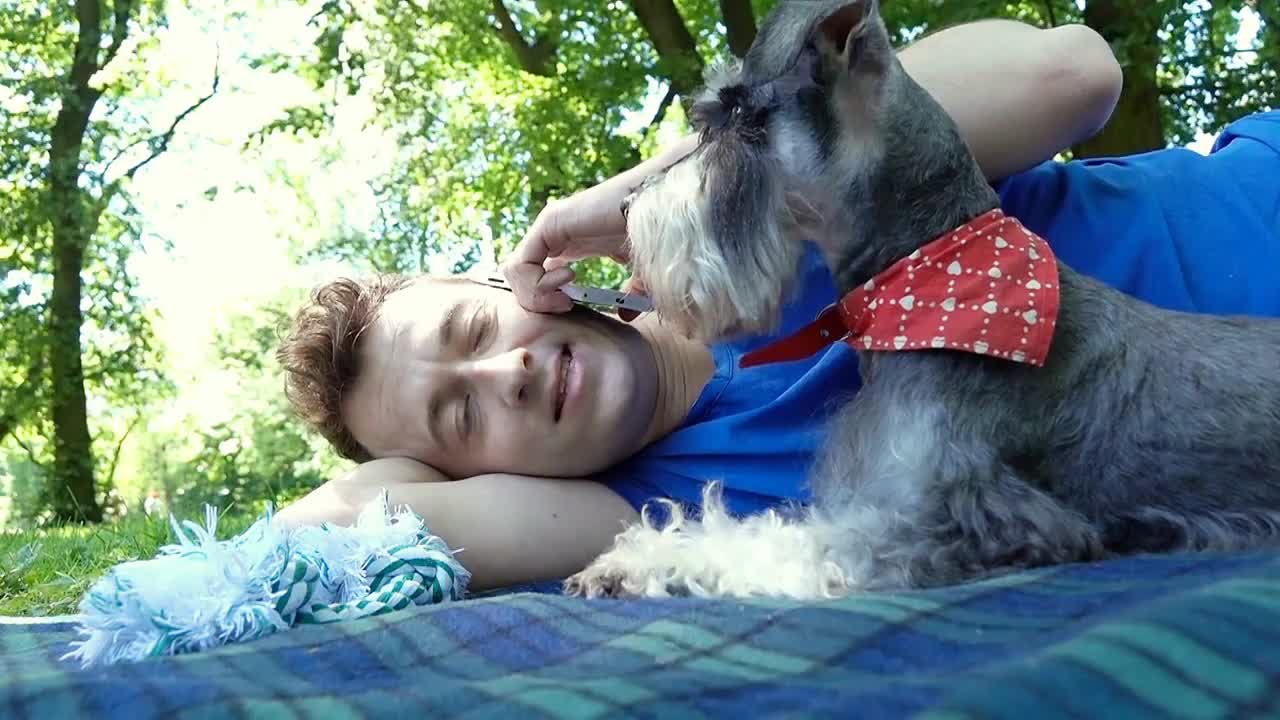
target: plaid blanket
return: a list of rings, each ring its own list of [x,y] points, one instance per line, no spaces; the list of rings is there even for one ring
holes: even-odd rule
[[[72,637],[71,626],[0,626],[0,718],[52,718],[405,717],[749,717],[815,715],[1047,718],[1112,716],[1233,717],[1280,715],[1280,557],[1267,553],[1140,558],[1027,572],[963,586],[920,592],[867,595],[814,604],[773,601],[591,601],[527,592],[435,606],[346,623],[301,629],[207,653],[86,671],[56,660]]]

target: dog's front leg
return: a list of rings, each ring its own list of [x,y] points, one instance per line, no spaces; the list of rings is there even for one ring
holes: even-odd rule
[[[719,496],[719,488],[712,484],[704,492],[701,520],[689,520],[680,508],[671,506],[671,520],[659,529],[646,518],[619,535],[613,548],[595,560],[588,568],[566,580],[566,593],[590,597],[761,596],[813,599],[836,597],[846,592],[849,584],[843,571],[829,558],[831,527],[805,513],[790,518],[775,510],[740,519],[728,515]]]
[[[930,381],[946,382],[946,375],[929,371],[922,364],[899,357],[895,363],[878,365],[873,383],[868,384],[829,426],[829,440],[814,476],[814,509],[833,527],[831,557],[843,567],[853,587],[870,590],[928,586],[971,580],[1000,570],[1101,558],[1104,554],[1099,529],[1078,513],[1034,485],[1003,457],[998,446],[971,432],[971,426],[961,421],[965,412],[946,403],[946,390]]]

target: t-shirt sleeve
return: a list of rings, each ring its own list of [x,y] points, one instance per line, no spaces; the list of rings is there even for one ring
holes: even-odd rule
[[[1047,240],[1063,262],[1074,269],[1129,294],[1169,309],[1226,314],[1280,314],[1280,153],[1280,110],[1245,117],[1223,129],[1207,157],[1189,149],[1175,148],[1115,158],[1094,158],[1064,163],[1050,161],[993,184],[1003,208]]]
[[[1280,157],[1280,110],[1252,115],[1237,121],[1228,126],[1215,141],[1210,153],[1216,153],[1222,150],[1238,139],[1250,140],[1264,145],[1273,153]],[[1275,178],[1273,174],[1270,185],[1275,185]]]

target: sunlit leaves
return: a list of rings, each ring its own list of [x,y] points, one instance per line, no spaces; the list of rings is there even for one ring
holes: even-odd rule
[[[508,39],[498,31],[492,0],[452,0],[446,3],[408,3],[385,0],[327,2],[314,21],[323,29],[313,58],[295,58],[292,66],[321,85],[349,91],[358,87],[378,100],[381,122],[402,134],[402,157],[393,175],[382,184],[383,218],[373,237],[337,237],[318,248],[319,254],[366,260],[374,267],[413,271],[450,266],[451,261],[426,262],[428,257],[463,257],[466,244],[486,237],[478,228],[487,227],[498,255],[516,242],[547,199],[567,196],[638,162],[654,145],[641,134],[666,86],[657,56],[626,1],[580,3],[557,0],[507,0],[506,6],[525,43],[554,43],[545,72],[530,73]],[[1157,36],[1122,35],[1111,38],[1115,54],[1125,63],[1142,47],[1157,46],[1167,142],[1187,144],[1201,131],[1214,131],[1245,112],[1277,105],[1276,60],[1280,48],[1266,22],[1256,50],[1241,54],[1233,46],[1245,0],[1225,3],[1115,0],[1159,29]],[[880,6],[891,31],[903,43],[952,25],[995,17],[1011,18],[1042,27],[1084,22],[1083,6],[1073,0],[938,2],[934,0],[896,0]],[[718,1],[679,0],[676,4],[705,61],[728,56]],[[772,0],[753,1],[757,22],[776,4]],[[314,114],[303,113],[294,125],[317,131]]]
[[[76,196],[55,198],[50,192],[50,154],[55,118],[69,96],[69,76],[78,28],[73,3],[41,3],[11,0],[0,5],[0,313],[6,320],[0,327],[0,441],[9,439],[35,467],[48,462],[51,389],[71,381],[51,377],[50,354],[65,347],[49,342],[53,233],[66,216],[56,216],[58,207],[82,219],[85,232],[71,242],[77,253],[83,250],[80,351],[92,423],[90,433],[105,441],[118,432],[112,408],[136,409],[163,395],[167,387],[161,372],[162,360],[151,330],[151,312],[144,308],[126,264],[142,233],[141,220],[131,211],[126,188],[111,171],[112,160],[129,147],[145,147],[156,131],[148,99],[156,94],[167,73],[146,63],[146,55],[155,45],[155,31],[165,24],[160,1],[135,0],[125,25],[117,25],[117,2],[102,2],[102,38],[89,84],[101,97],[78,143],[78,156],[70,158]],[[100,464],[112,460],[109,452],[95,458]]]

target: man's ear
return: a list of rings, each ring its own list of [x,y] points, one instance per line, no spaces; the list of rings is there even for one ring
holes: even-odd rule
[[[867,33],[874,27],[878,11],[878,0],[856,0],[840,4],[818,22],[816,31],[839,56],[847,56],[847,67],[853,68],[862,56]]]

